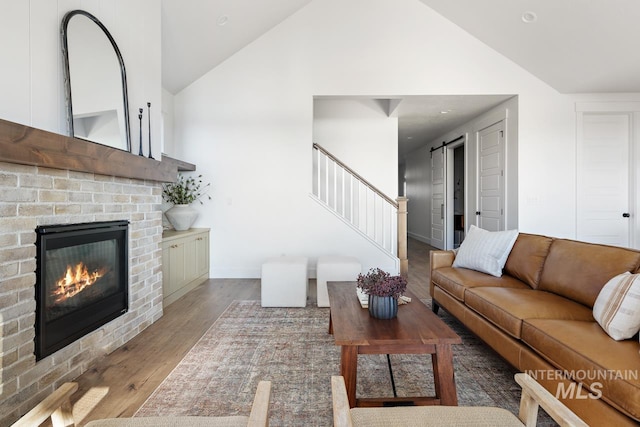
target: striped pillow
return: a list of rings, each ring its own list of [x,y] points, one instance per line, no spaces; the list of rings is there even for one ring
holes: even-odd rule
[[[640,329],[640,274],[632,274],[627,272],[616,276],[609,280],[601,290],[594,304],[593,311],[593,316],[602,328],[606,331],[609,336],[615,340],[621,340],[633,337]]]
[[[466,268],[486,273],[497,277],[501,277],[503,268],[518,236],[518,231],[514,230],[491,232],[475,226],[471,225],[468,233],[460,246],[453,263],[453,267],[459,267]]]

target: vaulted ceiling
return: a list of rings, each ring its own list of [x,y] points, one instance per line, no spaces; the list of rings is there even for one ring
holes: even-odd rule
[[[640,0],[416,0],[421,2],[562,93],[640,92],[640,55],[637,50],[640,28],[637,21],[640,16]],[[175,94],[308,4],[313,0],[162,0],[162,55],[163,87]],[[427,111],[419,98],[415,98],[398,109],[400,132],[428,135],[438,136],[464,122]],[[461,119],[496,104],[497,99],[491,95],[461,102],[457,97],[440,97],[434,111],[457,108]],[[429,116],[433,118],[418,126],[415,118]],[[413,144],[405,139],[402,143],[401,153]]]
[[[640,92],[640,55],[637,48],[640,31],[638,24],[640,17],[640,2],[635,0],[419,0],[425,4],[562,93]]]
[[[245,0],[162,0],[162,76],[164,88],[174,94],[180,91],[256,39],[286,19],[293,13],[312,1],[310,0],[271,0],[265,1]]]

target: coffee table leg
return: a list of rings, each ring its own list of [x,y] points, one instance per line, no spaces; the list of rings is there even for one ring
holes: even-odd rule
[[[447,406],[457,406],[457,397],[453,366],[453,355],[450,345],[436,345],[436,353],[432,355],[432,359],[436,397],[440,399],[440,404]]]
[[[341,374],[344,378],[349,404],[351,408],[355,407],[356,401],[357,366],[357,361],[358,351],[357,346],[347,346],[343,345],[341,348]]]
[[[331,311],[329,311],[329,328],[328,332],[329,334],[333,334],[333,329],[332,318]]]

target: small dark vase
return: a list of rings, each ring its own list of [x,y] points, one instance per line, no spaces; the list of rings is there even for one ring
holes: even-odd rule
[[[368,309],[371,316],[375,318],[382,319],[391,319],[397,316],[398,306],[398,302],[396,298],[389,296],[384,297],[373,295],[369,295],[368,300]]]

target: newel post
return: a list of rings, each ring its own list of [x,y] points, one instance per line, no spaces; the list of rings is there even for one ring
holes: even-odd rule
[[[398,204],[397,215],[397,234],[398,246],[397,244],[398,257],[400,261],[400,275],[408,279],[408,266],[407,243],[407,205],[408,199],[405,197],[398,197],[396,200]]]

